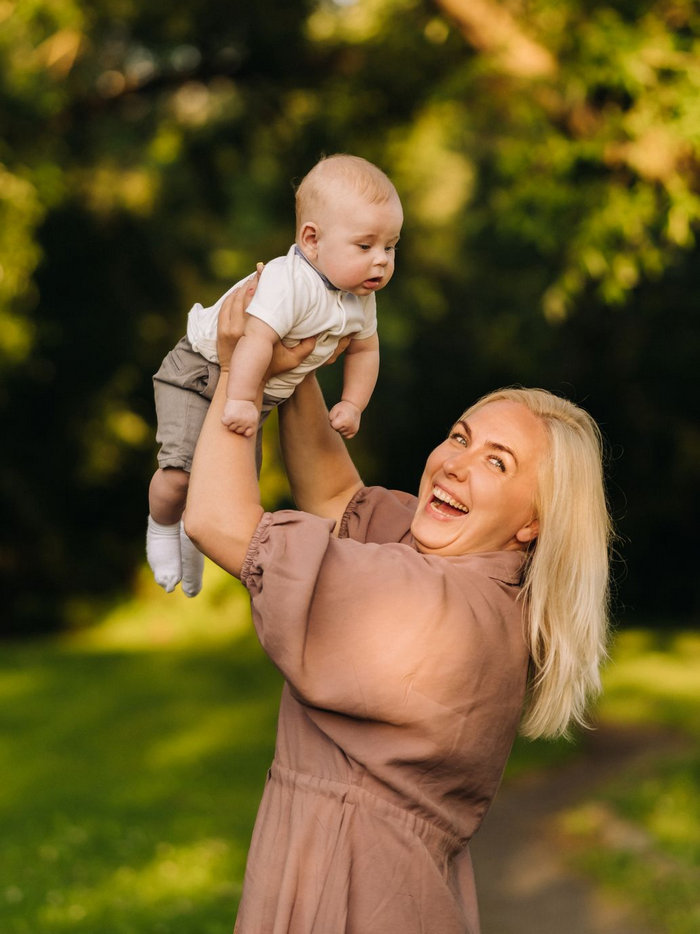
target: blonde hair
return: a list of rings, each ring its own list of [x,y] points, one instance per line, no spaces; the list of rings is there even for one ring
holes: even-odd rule
[[[314,215],[332,202],[334,192],[341,186],[352,191],[370,203],[382,204],[394,199],[401,203],[395,186],[384,172],[372,163],[362,157],[341,153],[324,157],[316,163],[299,184],[295,192],[297,236],[304,222],[317,219]]]
[[[539,523],[539,535],[528,550],[522,594],[526,602],[526,635],[531,661],[528,695],[520,733],[530,738],[567,735],[571,724],[586,725],[585,711],[589,701],[600,692],[600,667],[606,656],[609,602],[609,551],[612,533],[603,482],[603,451],[601,433],[591,415],[573,403],[541,389],[507,388],[488,394],[467,410],[466,416],[492,402],[505,400],[525,405],[544,425],[549,443],[549,454],[540,470],[535,506]]]

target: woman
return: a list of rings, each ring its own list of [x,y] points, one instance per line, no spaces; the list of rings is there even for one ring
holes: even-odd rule
[[[489,395],[467,410],[428,458],[417,497],[364,486],[340,437],[332,430],[316,379],[310,376],[280,411],[281,445],[298,511],[262,512],[256,476],[254,442],[230,432],[219,421],[226,392],[217,390],[196,453],[185,520],[187,532],[205,554],[244,582],[251,595],[254,623],[263,648],[285,677],[275,754],[255,828],[236,928],[237,934],[478,934],[479,923],[468,844],[492,800],[518,727],[529,737],[563,734],[571,722],[582,722],[587,699],[599,689],[598,668],[605,651],[608,521],[603,489],[599,433],[590,416],[572,404],[539,390],[507,390]],[[247,297],[239,293],[221,321],[222,332],[240,320]],[[222,336],[221,360],[231,358]]]

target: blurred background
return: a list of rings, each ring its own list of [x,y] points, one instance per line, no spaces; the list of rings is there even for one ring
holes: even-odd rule
[[[8,808],[52,782],[52,768],[70,768],[66,749],[89,733],[81,718],[91,713],[93,743],[100,723],[124,722],[124,704],[108,708],[104,688],[114,677],[122,701],[130,696],[122,651],[175,645],[183,631],[193,652],[246,617],[244,594],[210,569],[198,601],[161,595],[143,567],[147,485],[156,463],[151,375],[185,329],[186,312],[196,300],[208,305],[258,262],[286,252],[294,234],[293,187],[321,155],[345,150],[375,161],[392,177],[404,202],[405,222],[394,279],[378,300],[383,370],[353,450],[366,481],[415,490],[425,457],[460,411],[481,394],[505,384],[537,385],[565,395],[590,410],[604,431],[611,507],[618,534],[614,565],[614,609],[625,659],[616,716],[694,736],[668,827],[685,820],[700,770],[697,741],[700,575],[697,571],[700,457],[700,247],[700,4],[695,0],[232,0],[0,0],[0,414],[5,453],[0,464],[0,579],[6,691],[35,699],[8,721],[17,736],[42,725],[31,749],[54,750],[8,800]],[[5,893],[16,930],[108,930],[82,902],[67,906],[57,894],[42,927],[23,905],[23,885],[12,883]],[[53,819],[60,843],[45,843],[48,865],[87,839],[104,852],[106,830],[74,832],[76,796],[50,802],[36,829],[40,839]],[[268,507],[288,502],[270,425],[262,485]],[[76,758],[104,763],[102,771],[72,777],[83,804],[112,761],[100,744]],[[162,919],[118,930],[228,930],[202,920],[162,926]],[[684,837],[682,864],[686,889],[698,865],[697,844]],[[66,708],[62,665],[90,700]],[[42,721],[47,706],[65,719],[67,744]],[[154,653],[143,675],[154,691],[160,669]],[[338,388],[337,366],[322,377],[330,398]],[[262,756],[269,752],[275,714],[269,712]],[[633,703],[645,689],[667,705]],[[204,844],[199,863],[218,859],[221,851]],[[158,839],[172,868],[176,844]],[[663,931],[700,930],[685,908],[686,926]],[[135,834],[133,852],[156,844]],[[143,712],[139,691],[126,707]],[[247,676],[236,668],[237,691]]]

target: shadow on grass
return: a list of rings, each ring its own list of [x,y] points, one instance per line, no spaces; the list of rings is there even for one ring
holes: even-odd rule
[[[4,646],[0,665],[0,753],[3,844],[0,854],[0,930],[5,934],[48,932],[194,932],[212,934],[231,930],[253,821],[272,754],[280,679],[250,635],[227,647],[198,652],[109,653],[91,654],[50,645]]]

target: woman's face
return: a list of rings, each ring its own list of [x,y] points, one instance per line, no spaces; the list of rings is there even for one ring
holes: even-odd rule
[[[534,508],[540,462],[548,450],[547,436],[541,421],[522,404],[500,399],[487,404],[456,424],[445,441],[429,455],[419,489],[418,505],[411,528],[418,550],[426,554],[452,555],[522,549],[537,536],[538,526]]]

